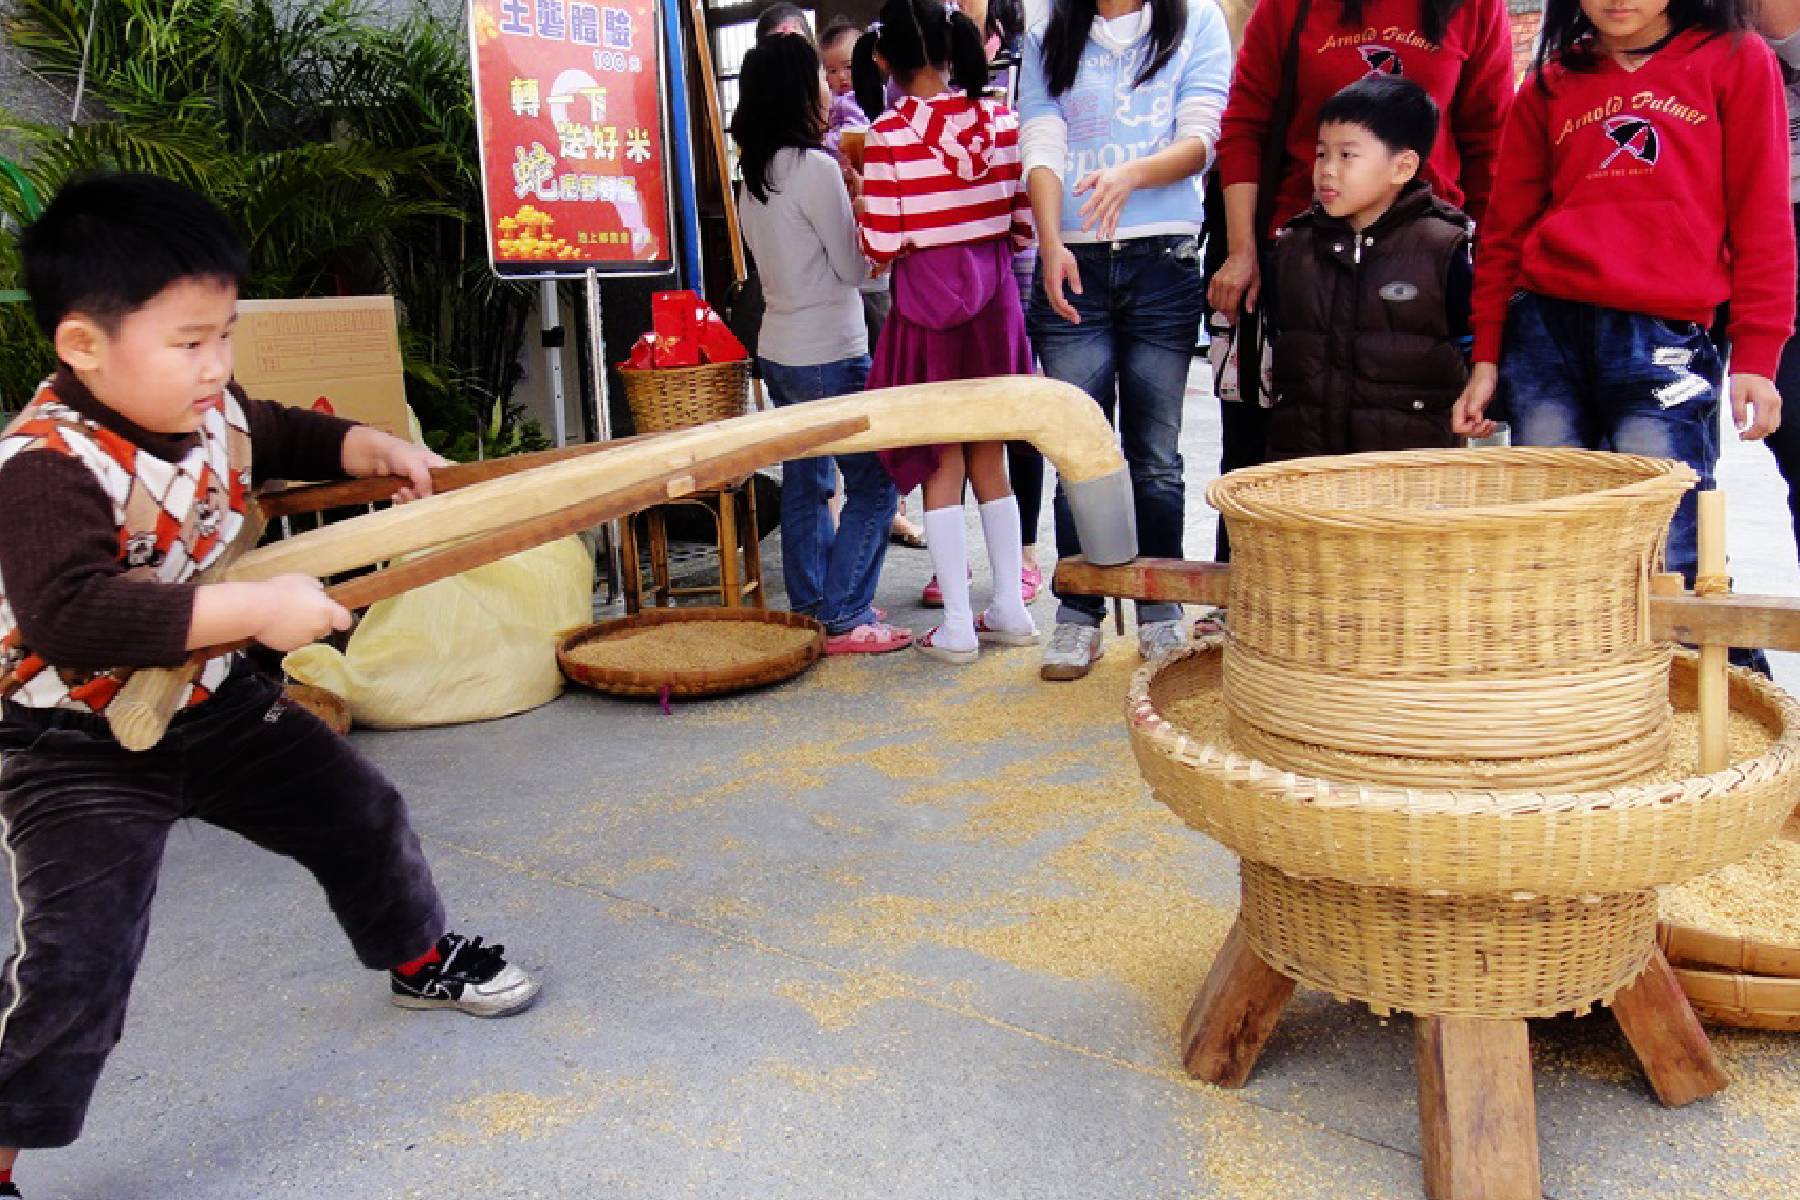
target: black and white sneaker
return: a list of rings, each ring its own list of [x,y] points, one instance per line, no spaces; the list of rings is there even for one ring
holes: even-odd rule
[[[21,1193],[15,1184],[10,1182],[0,1183],[0,1200],[20,1200]]]
[[[503,945],[484,946],[480,937],[469,939],[453,932],[442,935],[437,944],[440,960],[407,977],[390,971],[392,1003],[407,1009],[453,1009],[483,1018],[504,1017],[523,1010],[531,1004],[539,990],[539,983],[520,968],[505,961]]]

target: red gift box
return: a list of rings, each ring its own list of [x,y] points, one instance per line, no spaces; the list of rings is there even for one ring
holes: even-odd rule
[[[634,369],[685,367],[742,360],[748,357],[747,351],[718,315],[702,298],[692,291],[654,293],[652,300],[653,330],[640,336],[623,366]]]

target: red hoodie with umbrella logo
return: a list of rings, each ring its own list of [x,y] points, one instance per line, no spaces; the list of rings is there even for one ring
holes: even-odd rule
[[[1502,140],[1494,191],[1485,222],[1478,228],[1474,319],[1476,362],[1498,362],[1509,299],[1519,290],[1667,319],[1711,324],[1719,304],[1731,301],[1732,370],[1771,377],[1794,324],[1796,266],[1783,84],[1773,55],[1761,39],[1687,31],[1632,71],[1603,56],[1581,71],[1554,65],[1547,69],[1548,95],[1534,77],[1518,92]]]

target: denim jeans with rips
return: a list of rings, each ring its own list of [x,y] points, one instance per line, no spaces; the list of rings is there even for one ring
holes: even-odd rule
[[[1073,325],[1050,309],[1039,265],[1027,318],[1028,331],[1045,375],[1083,388],[1112,420],[1115,412],[1133,488],[1140,554],[1158,557],[1182,557],[1185,498],[1182,457],[1179,450],[1187,377],[1198,336],[1204,300],[1197,238],[1185,234],[1071,245],[1082,285],[1082,294],[1067,293],[1081,323]],[[1059,594],[1058,622],[1098,626],[1105,615],[1104,598]],[[1054,506],[1058,556],[1081,553],[1065,492],[1059,480]],[[1139,625],[1181,617],[1178,604],[1138,603]]]
[[[840,634],[874,621],[873,601],[885,557],[897,496],[893,481],[874,453],[863,453],[785,461],[783,465],[781,513],[783,571],[791,610],[818,618],[830,634]],[[761,357],[758,363],[774,404],[779,407],[863,391],[871,362],[866,355],[819,365],[790,367]],[[835,530],[828,507],[835,484],[834,469],[843,474],[846,496]]]
[[[1587,448],[1685,461],[1699,476],[1701,490],[1714,487],[1723,364],[1705,326],[1522,293],[1510,305],[1500,362],[1497,416],[1510,421],[1514,445]],[[1692,585],[1697,565],[1697,501],[1691,491],[1677,509],[1668,536],[1665,564]]]

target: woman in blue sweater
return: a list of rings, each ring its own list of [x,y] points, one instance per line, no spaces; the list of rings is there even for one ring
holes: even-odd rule
[[[1123,449],[1132,474],[1140,551],[1147,556],[1181,557],[1185,512],[1179,439],[1187,374],[1202,315],[1199,241],[1202,230],[1201,176],[1212,161],[1233,62],[1224,15],[1211,0],[1053,0],[1050,17],[1025,38],[1019,88],[1022,160],[1040,241],[1039,264],[1026,323],[1045,374],[1083,387],[1111,418],[1116,402]],[[1101,653],[1102,600],[1060,594],[1056,628],[1044,655],[1042,678],[1063,681],[1083,677]],[[1139,653],[1151,660],[1186,645],[1179,604],[1137,605]],[[1055,508],[1058,556],[1081,552],[1060,483]]]

